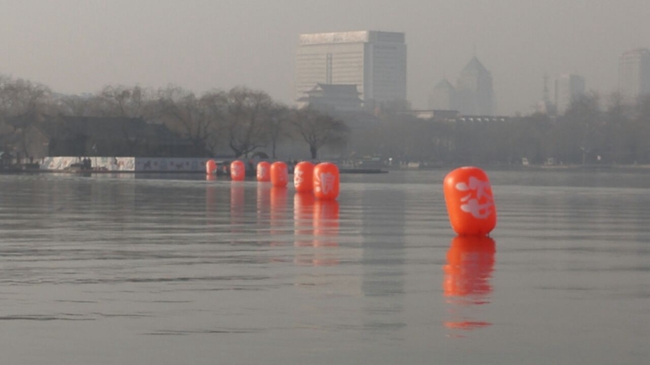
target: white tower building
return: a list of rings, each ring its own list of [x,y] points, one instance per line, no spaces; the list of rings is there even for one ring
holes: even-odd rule
[[[313,89],[317,84],[333,84],[356,85],[360,97],[365,103],[372,102],[383,102],[399,100],[406,100],[407,76],[405,33],[371,31],[357,31],[353,32],[301,34],[296,59],[295,101],[305,96],[306,92]]]

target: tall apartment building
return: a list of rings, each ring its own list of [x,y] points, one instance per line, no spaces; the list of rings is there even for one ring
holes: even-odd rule
[[[585,94],[586,91],[585,86],[585,80],[583,77],[573,74],[564,74],[557,77],[555,81],[555,105],[559,114],[563,115],[574,100],[578,97]]]
[[[633,103],[637,101],[640,96],[650,95],[650,50],[643,48],[624,52],[621,56],[619,62],[619,90],[626,102]]]
[[[407,50],[404,33],[372,31],[306,34],[301,34],[296,59],[295,100],[299,99],[318,84],[356,85],[361,99],[365,102],[382,102],[398,100],[406,100],[407,92],[407,65],[406,60]]]

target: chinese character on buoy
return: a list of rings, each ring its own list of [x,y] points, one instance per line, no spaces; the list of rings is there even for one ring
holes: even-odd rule
[[[330,163],[320,163],[314,168],[313,177],[313,187],[315,198],[323,200],[333,200],[337,198],[339,194],[339,180],[340,180],[338,167],[334,164]]]
[[[257,167],[256,176],[258,182],[266,182],[270,181],[270,166],[269,162],[263,161],[258,163]]]
[[[462,167],[451,172],[444,178],[444,194],[451,225],[455,232],[460,235],[487,235],[495,228],[497,220],[496,211],[491,186],[486,173],[482,170],[475,167]]]
[[[238,160],[234,161],[230,164],[230,172],[231,180],[236,181],[244,181],[245,179],[245,166],[243,162]]]
[[[278,161],[271,164],[271,181],[274,187],[286,187],[288,180],[288,170],[287,166],[284,162]]]
[[[304,161],[297,164],[294,169],[294,185],[296,192],[303,193],[308,193],[313,191],[313,175],[314,165],[310,162]]]
[[[209,175],[216,175],[217,167],[217,163],[213,160],[208,160],[206,163],[206,174]]]

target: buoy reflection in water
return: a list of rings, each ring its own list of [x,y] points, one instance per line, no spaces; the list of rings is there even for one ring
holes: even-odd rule
[[[480,305],[489,304],[492,291],[490,280],[494,271],[496,246],[495,242],[492,238],[484,236],[457,236],[451,241],[451,245],[447,255],[447,263],[444,267],[444,275],[443,292],[449,307],[449,320],[445,322],[445,326],[450,329],[456,329],[471,330],[491,325],[489,321],[477,320],[473,318]]]
[[[283,227],[287,218],[287,188],[274,186],[270,190],[270,204],[271,208],[270,217],[270,223],[271,245],[277,246],[278,245],[284,245],[286,240],[279,238],[274,240],[273,237],[282,235],[283,233],[282,227]]]
[[[315,198],[312,193],[294,193],[294,245],[298,247],[305,246],[312,246],[313,242],[314,231],[313,227],[314,207]]]

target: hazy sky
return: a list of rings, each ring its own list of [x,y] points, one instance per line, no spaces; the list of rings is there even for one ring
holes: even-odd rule
[[[585,77],[588,89],[608,93],[617,88],[618,57],[625,50],[650,46],[650,0],[278,0],[0,0],[0,43],[3,49],[0,59],[0,73],[46,84],[56,91],[66,93],[96,92],[108,84],[138,85],[155,88],[175,84],[200,93],[213,88],[227,89],[238,84],[265,90],[274,98],[289,103],[293,94],[294,60],[299,33],[359,30],[405,31],[408,47],[408,98],[416,108],[426,108],[428,95],[435,84],[445,76],[453,83],[476,49],[478,57],[493,75],[498,111],[502,113],[527,112],[542,97],[543,74],[577,73]]]

